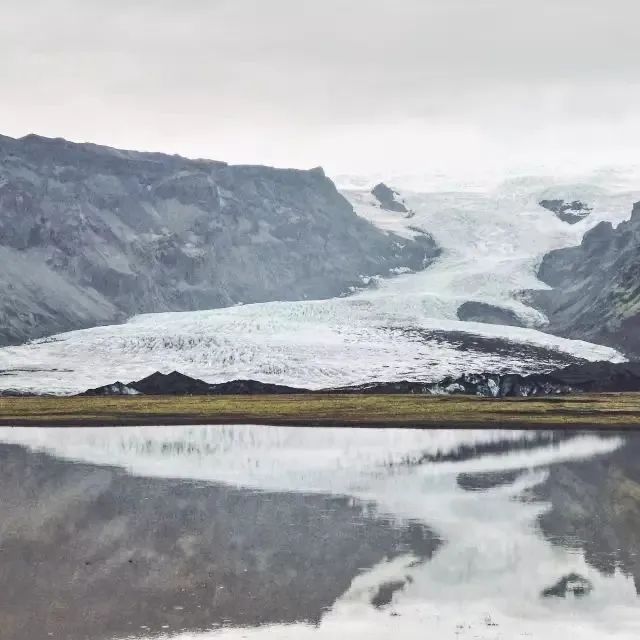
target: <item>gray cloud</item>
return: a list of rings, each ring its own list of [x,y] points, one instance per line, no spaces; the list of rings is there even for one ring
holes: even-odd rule
[[[595,159],[631,157],[640,147],[640,50],[637,29],[640,7],[635,0],[290,0],[48,0],[3,0],[0,10],[0,114],[3,132],[18,136],[31,131],[128,147],[157,149],[238,161],[294,165],[322,164],[335,171],[405,170],[415,166],[495,158],[504,163],[527,156],[542,161],[549,146],[569,158],[589,153]]]

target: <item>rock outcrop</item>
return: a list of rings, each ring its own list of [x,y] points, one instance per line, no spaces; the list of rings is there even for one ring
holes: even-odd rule
[[[398,193],[383,183],[378,183],[371,191],[372,195],[377,199],[382,209],[395,212],[408,214],[406,217],[411,217],[412,213],[403,202],[397,199],[399,195]]]
[[[582,597],[588,595],[593,589],[593,585],[591,581],[579,574],[572,572],[558,580],[558,582],[542,591],[541,596],[546,598],[551,597],[560,597],[564,598],[570,595],[577,597]]]
[[[467,301],[461,305],[457,310],[457,316],[460,320],[520,327],[525,326],[516,313],[510,309],[477,301]]]
[[[554,288],[549,291],[538,291],[531,294],[532,299],[549,317],[551,332],[571,338],[576,338],[613,346],[625,352],[631,357],[640,357],[640,203],[636,203],[630,220],[620,224],[615,228],[608,222],[602,222],[587,232],[579,246],[555,250],[545,256],[539,268],[538,277]]]
[[[427,235],[409,241],[384,232],[358,216],[320,169],[305,171],[254,166],[230,166],[225,163],[152,153],[140,153],[31,135],[17,140],[0,136],[0,314],[0,346],[72,329],[117,322],[137,313],[206,309],[252,302],[334,297],[363,285],[363,276],[389,275],[399,268],[422,269],[438,254],[434,242]]]
[[[558,218],[565,222],[572,224],[579,222],[588,216],[593,210],[581,201],[577,200],[570,202],[566,202],[561,199],[552,199],[550,200],[540,200],[539,205],[555,213]]]

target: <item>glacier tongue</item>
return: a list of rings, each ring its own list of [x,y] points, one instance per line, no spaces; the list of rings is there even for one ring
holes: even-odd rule
[[[5,377],[7,387],[22,391],[71,393],[119,380],[126,382],[143,377],[156,370],[167,371],[175,369],[210,382],[239,378],[251,378],[312,388],[361,383],[373,380],[435,380],[467,371],[506,370],[522,372],[553,368],[571,361],[567,355],[593,360],[622,359],[613,349],[559,338],[533,330],[430,318],[414,309],[392,309],[357,297],[325,301],[259,304],[210,311],[154,314],[135,317],[128,323],[73,332],[0,351],[0,368],[11,374]],[[461,332],[489,339],[507,338],[512,342],[504,352],[461,344],[461,334],[449,337],[446,332]]]
[[[622,355],[610,348],[548,335],[535,329],[457,321],[456,312],[461,303],[472,299],[512,310],[528,327],[544,327],[545,318],[520,298],[521,290],[544,287],[535,276],[536,267],[543,254],[554,248],[578,243],[585,230],[605,218],[617,222],[630,214],[634,193],[610,193],[603,188],[570,187],[515,180],[492,192],[401,193],[412,215],[381,210],[367,189],[344,191],[357,213],[385,229],[407,236],[429,232],[444,250],[437,263],[420,273],[404,273],[348,297],[317,301],[263,303],[208,311],[149,314],[135,317],[125,324],[76,331],[0,350],[1,387],[18,391],[72,393],[120,380],[127,383],[156,371],[177,370],[213,383],[242,377],[311,388],[363,383],[375,380],[435,380],[465,372],[494,371],[530,372],[555,368],[577,359],[623,361]],[[539,199],[557,194],[579,197],[595,209],[588,218],[574,225],[563,223],[553,213],[536,205]]]

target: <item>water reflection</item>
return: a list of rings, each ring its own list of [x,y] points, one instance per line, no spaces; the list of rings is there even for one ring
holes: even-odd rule
[[[551,503],[551,508],[540,516],[540,526],[546,537],[557,545],[583,552],[587,562],[605,575],[614,575],[618,569],[634,580],[636,591],[640,595],[640,435],[626,438],[625,445],[609,455],[571,464],[554,466],[549,471],[548,479],[536,489],[536,494]]]
[[[44,637],[91,639],[136,637],[225,638],[424,638],[564,638],[573,633],[582,638],[637,638],[640,631],[638,604],[640,526],[640,436],[608,437],[526,432],[293,429],[240,426],[216,427],[89,429],[0,429],[0,621],[3,639],[22,640]]]

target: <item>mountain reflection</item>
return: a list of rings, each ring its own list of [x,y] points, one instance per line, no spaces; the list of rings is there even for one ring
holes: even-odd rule
[[[211,427],[87,429],[0,429],[0,626],[3,640],[29,640],[42,637],[90,640],[169,637],[231,640],[361,638],[380,640],[396,635],[411,640],[430,634],[441,639],[519,637],[546,640],[564,639],[580,626],[581,638],[638,638],[640,474],[635,465],[640,449],[640,436],[489,431],[447,431],[307,429],[235,426]]]
[[[618,568],[635,580],[636,593],[640,594],[640,435],[633,434],[626,437],[624,446],[610,454],[583,461],[554,466],[550,468],[547,480],[536,488],[536,495],[550,502],[551,508],[540,516],[539,523],[543,532],[554,544],[582,550],[588,563],[605,575],[613,575]]]
[[[204,629],[219,625],[252,625],[273,622],[316,621],[348,587],[355,575],[387,557],[408,552],[428,559],[439,544],[428,529],[417,523],[396,524],[375,515],[375,510],[348,498],[296,493],[260,493],[204,483],[130,476],[119,469],[58,461],[43,453],[30,453],[20,447],[0,445],[0,624],[4,640],[28,640],[48,635],[64,639],[125,637],[169,630]]]

